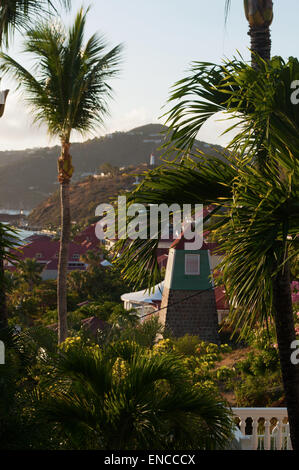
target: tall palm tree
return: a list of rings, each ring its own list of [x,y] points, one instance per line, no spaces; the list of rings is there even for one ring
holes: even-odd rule
[[[3,43],[8,47],[9,41],[16,30],[21,30],[28,27],[34,16],[39,17],[45,13],[48,6],[48,12],[57,12],[53,1],[49,0],[2,0],[0,6],[0,49]],[[0,284],[0,314],[3,318],[3,323],[5,326],[7,322],[6,315],[6,299],[4,283],[4,259],[0,256],[0,277],[2,281]],[[4,115],[7,96],[10,91],[6,89],[0,92],[0,118]],[[66,7],[70,7],[70,0],[60,0],[58,1]],[[2,230],[0,226],[0,245],[4,244],[1,233]]]
[[[87,13],[81,9],[78,13],[73,24],[67,31],[61,26],[44,23],[39,24],[36,28],[27,31],[24,47],[24,51],[30,53],[36,59],[32,74],[4,52],[0,56],[2,60],[1,70],[17,80],[20,88],[25,89],[27,102],[31,105],[35,121],[46,124],[50,135],[59,136],[61,144],[61,154],[58,160],[58,178],[60,185],[61,223],[61,231],[58,267],[58,290],[57,288],[59,342],[64,341],[67,336],[67,307],[66,282],[68,266],[68,250],[70,237],[71,221],[69,193],[71,180],[74,170],[70,153],[70,140],[72,131],[76,130],[83,134],[96,129],[97,125],[101,124],[108,110],[107,102],[111,95],[111,88],[107,81],[117,74],[120,61],[121,44],[107,51],[104,39],[95,34],[84,44],[84,33]]]
[[[244,0],[244,6],[245,14],[249,24],[249,31],[248,33],[251,39],[252,65],[256,68],[258,65],[256,55],[265,60],[270,60],[271,54],[271,34],[270,29],[273,19],[273,0]],[[225,9],[226,18],[231,4],[231,0],[226,0]]]
[[[154,171],[147,175],[142,184],[129,197],[129,203],[157,204],[190,203],[214,204],[219,214],[217,235],[226,254],[220,267],[223,272],[223,278],[231,303],[231,320],[235,327],[241,327],[244,335],[257,321],[264,322],[271,314],[275,324],[293,448],[299,450],[299,365],[291,364],[292,344],[296,337],[292,307],[289,272],[290,252],[295,257],[298,252],[299,214],[298,210],[299,198],[299,109],[290,102],[291,83],[299,76],[299,60],[291,58],[288,63],[276,57],[269,64],[261,61],[257,70],[241,62],[229,63],[219,67],[213,64],[195,63],[191,75],[177,84],[172,95],[173,100],[182,99],[169,111],[169,119],[172,143],[175,149],[181,149],[182,156],[191,151],[195,136],[207,119],[219,110],[227,110],[233,117],[238,111],[243,128],[232,142],[233,158],[226,154],[226,161],[199,156],[193,161],[184,157],[182,161]],[[149,288],[156,283],[157,266],[155,255],[159,240],[147,240],[121,241],[124,249],[117,260],[127,278],[133,280],[136,286],[147,277]],[[256,167],[255,156],[259,149],[266,150],[269,158],[262,167]]]
[[[51,373],[51,382],[56,384],[41,400],[37,408],[43,411],[43,421],[53,422],[56,429],[73,449],[140,450],[153,449],[210,449],[225,447],[231,438],[232,424],[230,411],[222,400],[209,392],[194,388],[188,377],[188,373],[179,357],[169,354],[149,355],[148,351],[131,342],[127,341],[114,344],[103,351],[97,348],[69,344],[68,349],[60,354],[56,367]]]

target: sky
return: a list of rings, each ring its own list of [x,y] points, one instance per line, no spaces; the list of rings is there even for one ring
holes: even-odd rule
[[[95,137],[116,131],[126,131],[138,126],[149,123],[165,123],[162,117],[171,87],[176,81],[185,76],[192,61],[207,61],[219,63],[226,58],[232,58],[239,51],[247,61],[250,56],[249,47],[248,24],[245,18],[243,8],[243,0],[233,0],[228,20],[226,26],[224,19],[224,0],[140,0],[72,0],[72,9],[70,13],[61,10],[62,21],[68,25],[80,7],[91,7],[87,19],[86,38],[97,31],[104,35],[110,46],[122,43],[124,47],[122,69],[119,77],[111,82],[114,92],[114,98],[110,105],[110,115],[106,120],[104,126],[83,139]],[[4,116],[0,120],[0,150],[22,149],[55,145],[58,141],[49,138],[46,128],[32,124],[30,110],[25,104],[19,92],[14,92],[14,85],[5,78],[1,81],[1,89],[11,88]],[[274,0],[274,20],[272,26],[272,54],[286,57],[298,55],[298,30],[299,0]],[[227,125],[221,116],[216,120],[212,120],[204,126],[198,135],[198,139],[211,143],[225,145],[229,136],[220,136]],[[8,51],[11,56],[25,66],[30,66],[30,60],[21,53],[22,36],[16,33],[13,44]],[[73,141],[83,140],[78,136],[73,135]]]

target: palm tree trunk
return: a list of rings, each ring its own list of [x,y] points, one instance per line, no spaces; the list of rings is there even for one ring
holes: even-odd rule
[[[0,328],[3,328],[7,327],[7,319],[6,296],[5,287],[4,272],[4,255],[2,252],[1,244],[2,240],[2,236],[0,234]],[[2,117],[4,112],[6,99],[9,92],[9,90],[5,90],[3,93],[5,94],[1,97],[4,99],[0,102],[0,117]],[[0,37],[1,35],[1,30],[0,32]]]
[[[61,221],[61,227],[60,248],[58,264],[57,296],[58,310],[58,340],[59,344],[65,340],[67,336],[67,282],[68,260],[70,233],[70,222],[71,224],[70,215],[69,190],[69,182],[63,182],[60,186]]]
[[[271,57],[271,38],[270,27],[261,27],[251,26],[248,33],[251,39],[251,53],[252,51],[251,57],[253,69],[258,67],[257,60],[257,55],[266,61],[269,61]]]
[[[4,264],[3,255],[4,254],[0,253],[0,329],[3,328],[7,327],[7,317],[6,298],[5,288],[4,269]],[[1,238],[0,240],[0,245],[1,243]]]
[[[73,171],[69,150],[70,144],[67,142],[62,142],[62,153],[58,161],[58,177],[60,184],[61,225],[60,247],[58,265],[57,293],[58,315],[58,342],[59,344],[65,340],[68,336],[67,319],[67,284],[68,262],[69,248],[71,225],[70,202],[69,190],[70,185],[70,181]]]
[[[287,263],[277,275],[273,282],[274,305],[277,340],[279,352],[282,375],[289,419],[290,431],[292,446],[294,450],[299,450],[299,365],[292,364],[291,359],[291,343],[296,339],[293,313],[291,296],[290,279],[290,271],[289,266]]]

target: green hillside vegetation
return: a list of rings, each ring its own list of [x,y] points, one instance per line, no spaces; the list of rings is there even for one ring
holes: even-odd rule
[[[57,191],[57,159],[60,153],[59,146],[31,149],[19,151],[0,152],[0,208],[11,209],[32,209]],[[76,143],[72,145],[71,152],[75,169],[74,182],[83,179],[89,173],[95,173],[101,165],[108,162],[112,165],[121,167],[143,163],[149,163],[150,155],[153,152],[158,160],[164,151],[158,150],[163,143],[163,136],[161,132],[167,128],[158,124],[149,124],[132,130],[128,132],[117,132],[101,137],[88,140],[83,143]],[[198,141],[195,146],[200,150],[214,155],[215,151],[222,151],[221,147],[206,144]]]
[[[100,203],[107,202],[117,197],[117,195],[133,187],[135,180],[134,174],[144,172],[145,166],[131,168],[125,173],[118,175],[96,179],[92,175],[71,185],[70,190],[70,201],[72,214],[72,218],[74,223],[86,225],[92,221],[95,215],[95,209]],[[29,215],[28,220],[30,226],[36,228],[47,228],[58,227],[60,222],[59,194],[58,190],[46,200],[38,205]]]

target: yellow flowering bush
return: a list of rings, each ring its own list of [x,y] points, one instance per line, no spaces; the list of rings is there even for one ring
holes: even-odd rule
[[[127,364],[122,358],[118,357],[115,362],[113,366],[112,373],[113,378],[115,382],[119,383],[126,375],[127,374],[128,366]]]
[[[154,354],[159,354],[165,352],[170,352],[175,350],[173,343],[168,337],[167,339],[163,339],[161,340],[153,346],[153,350],[152,348]]]
[[[80,336],[76,336],[74,337],[70,337],[66,338],[66,340],[59,345],[59,348],[63,351],[67,351],[73,348],[81,348],[83,347],[95,352],[99,350],[99,345],[92,342],[88,339],[84,339]]]

